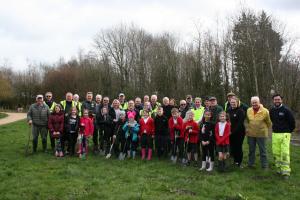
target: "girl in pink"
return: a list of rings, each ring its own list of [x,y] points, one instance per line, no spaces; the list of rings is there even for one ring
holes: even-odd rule
[[[80,127],[79,128],[80,142],[80,146],[79,157],[83,159],[85,159],[88,151],[88,139],[93,135],[94,129],[94,125],[93,118],[90,118],[89,116],[89,112],[86,108],[83,112],[83,116],[80,119],[80,124],[79,122]]]

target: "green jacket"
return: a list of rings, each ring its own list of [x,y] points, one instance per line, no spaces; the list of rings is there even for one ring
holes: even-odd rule
[[[50,111],[48,106],[44,103],[40,106],[36,103],[35,103],[30,106],[30,107],[27,114],[27,121],[32,120],[33,125],[40,126],[48,126],[48,119],[50,115]]]

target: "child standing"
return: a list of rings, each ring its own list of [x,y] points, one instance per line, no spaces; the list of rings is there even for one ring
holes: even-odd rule
[[[230,127],[230,123],[227,121],[226,116],[226,112],[222,111],[219,115],[219,122],[216,124],[215,129],[215,135],[217,148],[219,164],[218,165],[219,169],[221,172],[225,171],[225,161],[227,158],[229,154],[229,145]]]
[[[135,159],[138,142],[138,139],[139,125],[135,120],[135,116],[131,113],[129,114],[128,115],[128,122],[125,123],[123,127],[123,131],[125,132],[125,143],[123,148],[125,149],[125,153],[122,149],[123,152],[120,153],[125,154],[126,150],[127,152],[127,157],[129,158],[132,156],[133,159]],[[121,154],[120,158],[122,156]]]
[[[151,160],[152,158],[153,141],[155,132],[154,124],[154,120],[150,117],[149,116],[149,111],[147,110],[143,110],[143,116],[140,120],[139,122],[140,126],[140,131],[141,143],[141,148],[142,160],[144,160],[146,156],[146,148],[148,148],[148,153],[147,160]]]
[[[94,130],[94,126],[92,118],[89,117],[89,112],[86,108],[85,110],[84,108],[83,115],[80,119],[80,124],[79,131],[81,140],[80,142],[80,146],[79,157],[85,159],[86,156],[88,151],[88,138],[90,138],[93,134]]]
[[[182,159],[183,157],[183,149],[184,137],[183,124],[183,120],[180,116],[179,111],[177,108],[173,108],[171,111],[172,116],[169,120],[168,123],[170,134],[170,138],[172,146],[172,151],[171,162],[172,160],[175,164],[177,160],[177,148],[179,151],[179,158]]]
[[[164,114],[164,112],[163,107],[159,107],[157,111],[157,114],[155,118],[154,119],[155,128],[156,142],[155,140],[156,144],[158,158],[160,158],[162,156],[167,154],[168,136],[168,119]]]
[[[210,111],[205,111],[203,120],[202,121],[200,125],[200,129],[199,138],[201,143],[202,151],[202,168],[201,166],[200,170],[212,171],[213,170],[214,162],[215,143],[214,126],[212,122],[210,120],[212,115]],[[206,165],[208,161],[209,165],[209,168],[206,169]]]
[[[75,153],[75,147],[78,135],[79,125],[80,118],[79,117],[77,114],[77,109],[76,107],[72,107],[71,109],[71,113],[69,113],[67,117],[65,119],[65,131],[67,135],[68,143],[68,152],[70,152],[70,154],[72,157]]]
[[[187,165],[190,165],[192,153],[193,153],[195,162],[196,162],[195,165],[198,166],[198,158],[197,147],[198,139],[199,127],[196,121],[193,120],[194,116],[194,114],[191,110],[186,113],[187,117],[187,121],[183,123],[183,128],[186,133],[185,134],[185,141],[187,145],[187,156],[188,160]]]
[[[64,156],[61,143],[63,133],[64,123],[64,114],[61,109],[61,107],[58,103],[54,108],[54,112],[50,115],[48,122],[48,126],[51,137],[55,139],[55,156],[58,157],[62,157]]]
[[[117,122],[116,123],[113,136],[114,144],[114,152],[117,157],[120,154],[124,153],[120,151],[120,147],[122,151],[123,150],[125,145],[125,132],[123,130],[123,126],[125,125],[126,121],[126,116],[125,111],[121,110],[119,113],[119,118]],[[121,157],[121,154],[120,156]]]
[[[96,118],[97,122],[97,123],[100,128],[100,134],[103,134],[104,144],[103,146],[106,156],[109,152],[110,144],[112,136],[113,128],[113,119],[109,114],[108,108],[107,107],[103,107],[100,113],[99,112]]]

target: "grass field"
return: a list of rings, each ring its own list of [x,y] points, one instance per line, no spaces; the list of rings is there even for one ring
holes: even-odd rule
[[[0,113],[0,119],[7,117],[8,115],[4,113]]]
[[[57,159],[53,155],[40,152],[35,155],[24,157],[24,148],[27,140],[28,128],[24,121],[20,121],[9,125],[0,126],[0,134],[1,138],[0,143],[0,189],[1,195],[0,199],[47,199],[51,200],[60,199],[148,199],[220,199],[228,200],[251,199],[257,200],[270,199],[300,199],[299,183],[300,179],[300,147],[292,147],[292,177],[288,180],[283,180],[275,175],[274,170],[262,171],[257,163],[256,169],[232,169],[228,172],[223,174],[216,172],[211,173],[199,172],[195,167],[184,167],[172,164],[167,160],[159,161],[155,158],[149,162],[144,162],[139,159],[133,161],[131,160],[120,161],[115,159],[106,160],[102,157],[90,155],[87,160],[83,161],[76,158],[70,158],[68,157]],[[269,155],[271,159],[270,148],[268,148]],[[245,152],[245,161],[247,158],[247,152]],[[41,148],[40,140],[39,142],[39,148]],[[245,151],[247,146],[245,143]]]

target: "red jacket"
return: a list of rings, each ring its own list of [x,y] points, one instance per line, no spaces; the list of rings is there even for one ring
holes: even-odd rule
[[[94,126],[93,119],[89,117],[82,117],[80,118],[80,122],[79,126],[83,126],[80,124],[84,124],[85,128],[84,129],[84,135],[87,136],[92,136],[94,131]]]
[[[58,137],[58,135],[53,135],[53,132],[60,132],[60,134],[63,134],[64,122],[64,114],[63,112],[55,113],[55,112],[51,114],[48,121],[48,126],[50,133],[52,137]]]
[[[170,118],[168,122],[169,129],[170,135],[171,142],[172,141],[174,141],[175,137],[175,130],[179,130],[180,132],[179,138],[184,138],[183,122],[183,119],[179,116],[177,119],[177,124],[174,124],[174,122],[173,117]]]
[[[193,143],[194,144],[198,142],[199,127],[197,123],[193,119],[192,121],[188,121],[183,124],[183,129],[185,132],[185,139],[186,143],[189,137],[189,143]],[[192,128],[192,132],[189,132],[188,127],[191,127]]]
[[[219,145],[228,145],[230,144],[229,139],[231,128],[230,129],[230,124],[231,123],[227,122],[226,123],[223,136],[220,136],[219,133],[219,122],[218,122],[215,127],[215,132],[216,144]]]
[[[139,121],[140,126],[139,135],[140,135],[144,134],[144,130],[146,130],[146,134],[149,135],[153,135],[155,134],[155,130],[154,121],[151,117],[149,117],[147,123],[144,122],[144,118],[141,118]]]

